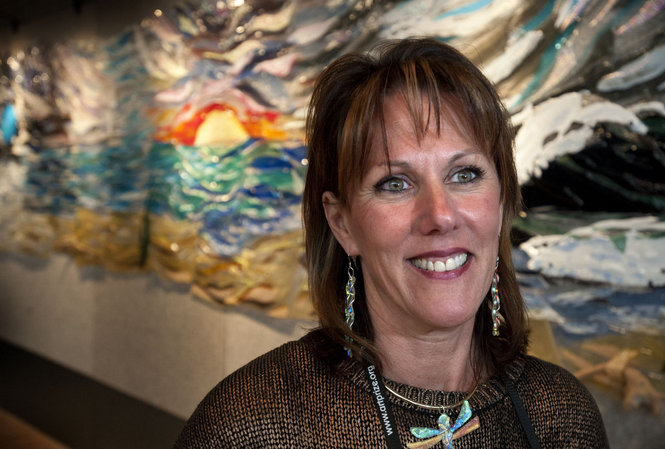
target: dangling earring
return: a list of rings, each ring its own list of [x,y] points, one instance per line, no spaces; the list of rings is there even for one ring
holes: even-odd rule
[[[355,313],[353,307],[353,303],[355,299],[355,283],[356,279],[354,275],[354,270],[352,264],[352,260],[350,256],[348,256],[349,264],[347,272],[348,274],[348,278],[345,290],[346,294],[345,311],[345,323],[351,330],[354,323],[355,317]],[[349,357],[351,357],[351,351],[347,346],[346,350]],[[347,342],[351,342],[352,340],[347,334],[345,337]]]
[[[493,325],[492,326],[492,335],[496,337],[500,335],[499,331],[500,323],[499,315],[500,305],[500,301],[498,289],[498,284],[500,279],[498,273],[499,257],[497,257],[496,265],[491,287],[491,292],[492,302],[491,313]]]

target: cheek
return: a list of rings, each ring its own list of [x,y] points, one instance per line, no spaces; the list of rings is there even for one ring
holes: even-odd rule
[[[497,197],[489,195],[478,199],[472,203],[470,202],[467,204],[465,216],[470,224],[475,229],[477,233],[485,237],[498,240],[499,235],[502,224],[502,208]]]
[[[361,253],[366,255],[375,252],[385,252],[404,240],[410,229],[409,214],[402,209],[385,207],[369,207],[365,206],[362,210],[354,219],[352,224],[354,240]]]

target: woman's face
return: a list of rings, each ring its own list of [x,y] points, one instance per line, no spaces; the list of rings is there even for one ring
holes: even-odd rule
[[[391,171],[383,152],[380,135],[375,136],[376,144],[370,154],[368,169],[357,190],[350,196],[348,208],[339,207],[331,193],[323,194],[328,220],[339,242],[350,256],[360,256],[368,307],[374,326],[391,326],[406,332],[423,332],[472,326],[475,314],[489,289],[496,262],[502,215],[500,200],[500,184],[494,164],[475,144],[458,132],[450,115],[443,109],[440,136],[433,123],[420,144],[416,141],[409,116],[400,97],[387,97],[384,107]]]

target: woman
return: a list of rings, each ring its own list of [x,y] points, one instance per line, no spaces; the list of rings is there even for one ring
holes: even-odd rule
[[[320,320],[320,329],[262,356],[225,379],[203,400],[189,421],[175,447],[409,447],[476,448],[485,447],[608,448],[601,416],[589,392],[571,375],[560,368],[525,355],[528,334],[525,312],[511,261],[510,226],[521,203],[512,154],[512,132],[507,115],[490,83],[469,60],[447,45],[431,39],[414,39],[383,44],[371,55],[346,55],[325,68],[315,86],[308,117],[309,167],[303,201],[306,250],[311,296]]]

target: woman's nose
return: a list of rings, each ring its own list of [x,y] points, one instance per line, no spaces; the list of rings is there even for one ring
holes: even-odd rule
[[[453,199],[443,186],[440,185],[421,190],[418,195],[417,206],[418,211],[417,214],[418,220],[417,224],[419,232],[425,235],[436,233],[445,233],[454,227],[455,223],[455,208]]]

